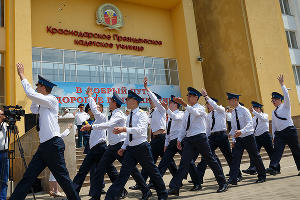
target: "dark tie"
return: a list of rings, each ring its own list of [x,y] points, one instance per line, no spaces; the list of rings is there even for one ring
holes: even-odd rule
[[[187,124],[186,131],[189,129],[190,125],[190,115],[189,113]]]
[[[129,126],[131,129],[132,125],[132,117],[133,113],[131,110],[130,115]],[[129,140],[130,142],[134,139],[133,138],[132,134],[129,134]]]
[[[274,115],[279,119],[283,120],[287,120],[287,118],[283,118],[278,116],[276,110],[277,112],[278,107],[277,107],[274,112]]]
[[[237,110],[235,108],[236,120],[237,126],[237,130],[240,130],[240,123],[238,117]]]
[[[258,117],[256,120],[256,125],[254,131],[255,134],[258,124]]]
[[[212,123],[211,130],[213,130],[215,124],[215,120],[214,111],[212,111]]]
[[[152,118],[152,114],[154,110],[153,108],[150,112],[150,118]]]
[[[112,116],[112,111],[109,111],[110,114],[108,116],[108,120],[110,120]]]
[[[40,130],[39,121],[39,116],[40,104],[38,108],[38,113],[36,119],[36,129],[39,133]]]
[[[169,135],[171,126],[172,119],[171,117],[168,123],[167,131],[167,135]]]

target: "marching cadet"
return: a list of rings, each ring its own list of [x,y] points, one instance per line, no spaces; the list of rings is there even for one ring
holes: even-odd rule
[[[156,164],[158,157],[163,157],[164,153],[164,146],[166,134],[165,135],[166,125],[166,112],[165,108],[161,105],[161,101],[162,97],[156,93],[152,92],[148,87],[148,80],[146,76],[144,79],[144,86],[150,98],[149,101],[152,109],[150,126],[151,130],[151,140],[150,144],[152,152],[154,163]],[[172,175],[176,174],[177,168],[175,162],[172,157],[168,167]],[[148,175],[145,171],[146,170],[142,169],[141,173],[143,176],[145,181],[147,181]],[[149,187],[153,186],[152,182],[150,181]]]
[[[16,187],[10,198],[12,200],[21,200],[25,198],[34,181],[43,170],[48,167],[65,193],[68,199],[79,200],[80,198],[74,188],[65,163],[64,154],[65,146],[64,142],[61,138],[60,129],[58,123],[58,114],[59,106],[57,98],[51,94],[52,88],[56,85],[40,76],[39,75],[36,92],[30,85],[24,74],[24,68],[23,64],[17,63],[17,71],[21,81],[22,85],[27,96],[32,102],[31,109],[32,113],[40,115],[39,116],[37,127],[38,133],[39,131],[40,144],[35,154],[29,164],[21,180]]]
[[[74,185],[77,192],[79,193],[87,174],[90,172],[91,181],[90,184],[92,188],[94,184],[99,187],[98,184],[103,184],[105,180],[94,180],[93,177],[95,173],[97,164],[100,160],[104,153],[106,149],[106,132],[103,130],[91,130],[89,142],[90,149],[88,153],[85,157],[76,175],[73,180]],[[91,110],[90,115],[94,115],[95,119],[94,124],[98,124],[106,122],[106,117],[103,113],[98,110],[100,110],[100,106],[96,104],[95,100],[92,96],[93,93],[91,88],[89,87],[87,88],[88,102],[89,107],[85,110]],[[112,182],[117,178],[118,174],[116,169],[112,164],[107,168],[107,172]]]
[[[150,177],[151,181],[152,180],[158,195],[158,200],[167,199],[167,192],[162,178],[157,167],[155,166],[153,158],[151,153],[151,149],[150,145],[147,141],[147,136],[148,118],[147,113],[139,109],[139,103],[144,100],[135,93],[129,89],[128,93],[128,97],[126,98],[127,108],[131,110],[130,114],[127,118],[126,127],[115,127],[113,131],[116,135],[127,131],[127,136],[125,141],[118,153],[120,156],[124,156],[118,179],[115,181],[113,183],[109,189],[106,196],[105,200],[118,199],[119,197],[120,191],[125,185],[129,177],[137,163],[139,163]],[[143,197],[143,199],[147,199],[151,196],[151,192],[149,191],[146,196]]]
[[[123,157],[118,155],[118,151],[122,146],[127,136],[126,132],[118,134],[113,134],[113,127],[122,127],[126,126],[126,121],[127,117],[120,108],[123,103],[122,99],[114,92],[112,97],[109,103],[109,109],[113,112],[108,122],[104,122],[99,124],[87,125],[82,128],[84,130],[107,130],[108,136],[107,134],[109,144],[108,148],[103,155],[97,166],[96,174],[92,177],[95,181],[99,180],[103,180],[106,172],[106,168],[110,166],[116,159],[122,164]],[[149,193],[149,189],[148,189],[144,180],[142,176],[135,166],[131,174],[134,179],[140,187],[143,193],[143,200]],[[91,188],[90,188],[92,199],[100,199],[101,195],[101,185],[97,184],[98,185],[91,185]],[[122,200],[127,195],[127,191],[123,188],[121,196]]]
[[[91,131],[81,131],[83,139],[84,150],[83,154],[88,154],[88,153],[90,149],[89,141],[90,137]],[[90,106],[88,103],[85,108],[85,113],[90,117],[87,120],[83,121],[81,127],[85,125],[90,124],[90,125],[94,123],[95,122],[95,118],[93,113],[90,108]]]
[[[201,95],[201,93],[195,89],[189,86],[187,98],[189,105],[184,102],[182,98],[174,98],[174,101],[178,103],[183,105],[186,109],[184,116],[183,127],[182,125],[181,133],[177,140],[177,147],[181,150],[181,143],[184,137],[184,146],[180,163],[178,171],[172,179],[169,186],[171,188],[168,192],[169,195],[179,195],[179,190],[182,181],[189,169],[190,162],[196,157],[200,154],[204,157],[207,163],[214,173],[216,178],[219,185],[217,192],[223,192],[227,190],[228,186],[224,175],[222,169],[219,165],[211,151],[209,146],[208,141],[206,134],[206,115],[205,108],[197,103]]]
[[[264,113],[263,112],[263,108],[262,110],[263,105],[257,102],[253,101],[251,102],[252,106],[251,110],[254,116],[253,118],[254,134],[258,151],[259,153],[262,146],[263,147],[264,147],[270,159],[270,161],[273,153],[273,145],[271,136],[269,132],[269,125],[268,114]],[[248,169],[244,170],[242,170],[243,172],[251,175],[255,175],[257,173],[254,164],[252,160],[250,160],[250,165]],[[280,168],[277,170],[280,171]]]
[[[79,104],[78,107],[79,110],[78,111],[75,115],[75,124],[77,128],[78,139],[76,145],[77,148],[81,148],[82,147],[83,135],[81,131],[80,130],[82,126],[82,123],[88,119],[89,119],[89,115],[84,111],[84,104]]]
[[[258,179],[255,183],[261,183],[266,181],[266,177],[265,168],[262,161],[261,157],[257,149],[255,139],[253,133],[254,129],[251,115],[248,109],[240,105],[239,100],[240,95],[235,94],[231,93],[227,93],[229,105],[235,109],[232,112],[232,119],[231,123],[232,127],[230,134],[234,137],[233,139],[235,143],[232,152],[232,164],[230,172],[230,177],[228,183],[233,185],[237,185],[237,181],[239,172],[240,165],[244,149],[246,149],[248,153],[251,160],[253,161],[258,173]]]
[[[164,176],[165,172],[171,162],[173,161],[173,157],[174,157],[176,153],[182,154],[182,151],[177,148],[177,139],[180,133],[183,123],[184,112],[183,111],[179,111],[180,104],[175,102],[174,99],[175,95],[171,95],[171,99],[168,107],[168,103],[162,102],[162,106],[167,110],[168,117],[169,115],[167,126],[167,130],[165,142],[164,147],[164,154],[158,166],[161,175]],[[192,181],[194,185],[192,189],[189,191],[196,191],[201,189],[201,183],[199,178],[198,171],[195,165],[195,164],[193,160],[190,164],[189,169],[189,173],[191,177]]]
[[[210,98],[207,94],[206,90],[202,89],[201,93],[205,98],[206,102],[206,106],[208,110],[209,113],[207,117],[207,127],[206,132],[209,140],[209,144],[212,152],[218,162],[220,166],[222,166],[220,161],[218,157],[216,156],[215,151],[218,147],[220,149],[225,158],[230,168],[232,161],[232,155],[230,145],[227,134],[226,119],[226,114],[227,116],[225,109],[222,105],[218,105],[218,100],[214,98]],[[204,175],[207,167],[207,163],[203,157],[197,167],[198,168],[201,179],[203,180]],[[241,172],[239,175],[239,181],[241,178]]]
[[[298,134],[296,128],[293,123],[291,116],[291,107],[290,100],[287,88],[284,84],[284,79],[283,75],[279,75],[278,80],[281,86],[284,96],[279,93],[275,92],[272,93],[272,102],[276,109],[272,113],[272,133],[274,140],[274,150],[271,161],[270,167],[267,172],[273,175],[280,173],[276,170],[279,168],[279,164],[286,144],[288,145],[291,151],[298,170],[298,176],[300,176],[300,149],[298,141]],[[282,102],[284,99],[284,103]]]

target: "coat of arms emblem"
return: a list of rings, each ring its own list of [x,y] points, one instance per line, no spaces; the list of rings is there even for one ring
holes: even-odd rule
[[[111,29],[117,29],[117,30],[123,26],[123,18],[122,14],[118,8],[112,4],[103,4],[103,5],[99,7],[96,13],[97,18],[96,23],[100,25],[100,24],[106,26],[106,28]]]

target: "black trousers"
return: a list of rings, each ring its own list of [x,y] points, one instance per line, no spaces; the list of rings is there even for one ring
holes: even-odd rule
[[[85,179],[87,174],[91,171],[91,183],[91,188],[94,187],[102,188],[103,183],[103,179],[96,180],[92,178],[95,173],[95,169],[97,168],[98,163],[102,157],[105,152],[107,147],[105,143],[98,143],[98,144],[91,148],[89,152],[84,159],[81,166],[80,166],[79,170],[74,178],[73,182],[76,190],[79,193],[81,189],[83,183]],[[118,176],[118,173],[115,167],[111,164],[107,166],[106,171],[108,174],[112,182],[116,180]]]
[[[189,169],[190,163],[193,159],[199,155],[199,153],[203,156],[211,169],[212,169],[215,176],[219,185],[221,186],[225,184],[226,180],[222,169],[219,165],[211,151],[206,134],[205,133],[201,133],[195,136],[187,137],[184,140],[184,145],[181,159],[178,171],[172,179],[169,186],[170,188],[179,189],[182,181]]]
[[[166,134],[158,134],[160,135],[153,136],[153,137],[150,143],[152,154],[155,165],[159,157],[163,158],[164,153],[165,135]],[[173,175],[176,173],[177,169],[176,163],[175,162],[173,158],[173,156],[171,160],[169,163],[168,168],[172,175]],[[147,181],[148,177],[148,175],[146,172],[146,170],[142,169],[141,173],[145,181]]]
[[[107,192],[105,200],[112,200],[119,199],[119,195],[121,190],[125,185],[129,177],[138,162],[146,171],[149,175],[155,187],[158,197],[166,199],[167,197],[167,193],[165,185],[161,176],[158,169],[154,163],[150,145],[147,141],[141,144],[136,146],[129,146],[125,152],[126,152],[123,159],[122,165],[118,179],[115,181],[113,183]]]
[[[177,152],[178,153],[181,155],[182,155],[182,151],[180,151],[177,147],[177,139],[175,139],[170,141],[165,152],[158,166],[161,176],[164,176],[166,170],[170,164],[170,162],[174,161],[173,158]],[[197,168],[195,165],[194,161],[191,161],[189,168],[189,171],[188,171],[194,184],[200,185],[201,183],[199,177]]]
[[[91,177],[92,180],[96,182],[96,181],[103,180],[106,172],[106,169],[116,160],[118,160],[121,164],[123,160],[123,157],[120,157],[117,152],[122,147],[123,143],[124,142],[120,142],[114,145],[109,145],[107,149],[103,155],[97,166],[96,172],[95,176]],[[142,176],[136,166],[132,169],[131,175],[138,185],[142,187],[142,192],[144,193],[148,191],[150,189],[148,189],[144,180]],[[97,184],[98,185],[91,185],[90,192],[91,196],[96,198],[100,198],[102,189],[101,185]],[[119,195],[120,196],[124,188],[120,188]]]
[[[291,151],[298,170],[299,172],[300,170],[300,149],[298,139],[298,134],[296,129],[293,125],[281,131],[277,131],[275,132],[274,145],[274,153],[273,153],[271,161],[270,166],[271,167],[276,170],[279,166],[280,161],[286,144],[288,145]]]
[[[12,200],[23,200],[27,195],[27,191],[29,191],[34,181],[43,170],[48,167],[59,184],[65,193],[68,199],[79,200],[80,198],[74,187],[72,182],[69,176],[68,170],[67,170],[65,161],[64,156],[65,145],[63,140],[59,137],[55,137],[45,142],[40,144],[37,151],[30,162],[21,180],[17,185],[13,193],[10,198]]]
[[[224,156],[227,162],[229,167],[231,166],[232,162],[232,154],[229,141],[227,136],[226,131],[219,131],[221,132],[214,133],[209,136],[208,139],[211,150],[217,161],[220,166],[221,167],[222,167],[221,163],[215,152],[216,149],[219,148]],[[203,177],[204,177],[207,166],[207,163],[204,157],[202,157],[201,160],[197,166],[200,177],[202,182],[203,182]]]
[[[274,149],[273,147],[272,138],[269,132],[268,131],[258,136],[255,136],[256,143],[258,152],[260,152],[261,148],[264,147],[270,159],[271,160],[273,153]],[[249,169],[252,170],[256,171],[256,169],[252,160],[250,160],[250,164]],[[276,170],[279,171],[280,171],[280,167]]]
[[[232,151],[232,167],[230,173],[230,178],[233,180],[237,180],[238,175],[241,161],[244,150],[245,149],[246,149],[248,153],[251,160],[253,160],[253,161],[258,173],[258,178],[266,179],[266,174],[264,165],[262,161],[262,159],[257,149],[257,147],[255,139],[253,134],[250,135],[245,137],[240,137],[236,138],[236,142],[234,147]]]

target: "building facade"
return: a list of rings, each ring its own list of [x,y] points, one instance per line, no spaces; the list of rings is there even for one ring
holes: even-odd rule
[[[30,82],[36,83],[38,73],[59,84],[56,94],[61,106],[76,107],[78,103],[85,102],[85,90],[88,85],[93,87],[97,101],[106,105],[114,90],[125,97],[128,89],[134,89],[143,96],[142,83],[144,76],[149,77],[152,88],[167,99],[171,93],[185,97],[187,87],[192,86],[198,89],[205,87],[211,96],[218,98],[223,105],[227,105],[225,92],[240,93],[242,102],[249,106],[253,99],[265,105],[266,112],[270,114],[273,107],[270,101],[272,91],[281,91],[276,79],[279,72],[286,76],[286,86],[290,88],[293,116],[300,115],[300,109],[296,86],[299,85],[297,55],[298,47],[293,46],[288,47],[285,30],[295,31],[289,35],[292,46],[294,36],[299,39],[298,23],[299,17],[282,14],[280,9],[285,1],[281,0],[212,0],[208,1],[188,0],[83,0],[1,0],[0,55],[0,71],[1,75],[0,104],[22,105],[28,113],[31,101],[26,97],[16,73],[15,63],[22,62],[25,66],[25,73]],[[294,6],[289,6],[293,15],[299,11],[298,0],[293,0]],[[289,28],[289,19],[294,17],[294,24]],[[145,100],[143,106],[149,106]]]

